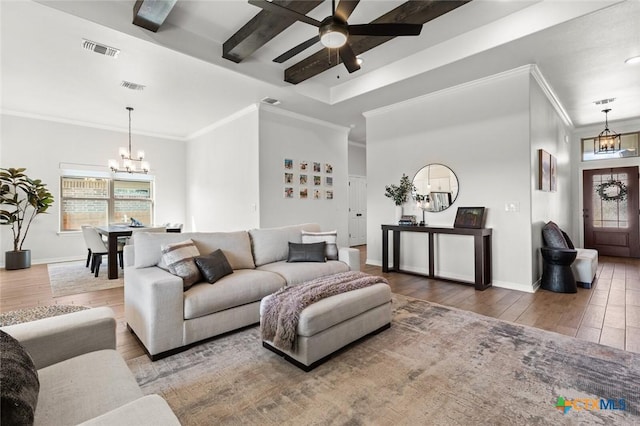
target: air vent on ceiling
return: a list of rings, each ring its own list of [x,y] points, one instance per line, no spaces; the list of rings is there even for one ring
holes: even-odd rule
[[[132,90],[136,90],[140,91],[145,89],[143,88],[147,87],[144,85],[131,82],[123,80],[121,83],[121,87],[123,87]]]
[[[116,58],[120,51],[119,49],[107,46],[87,39],[83,39],[82,43],[82,47],[87,50],[107,56],[114,58]]]
[[[273,98],[267,97],[266,97],[261,100],[262,104],[263,103],[271,105],[279,105],[281,102],[278,100]]]
[[[610,103],[614,101],[615,101],[616,98],[607,98],[609,99],[605,99],[599,100],[594,102],[594,104],[599,105],[605,105]]]

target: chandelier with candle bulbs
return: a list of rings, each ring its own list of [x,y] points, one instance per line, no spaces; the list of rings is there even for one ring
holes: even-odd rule
[[[134,109],[131,107],[126,107],[129,113],[129,134],[128,149],[122,146],[119,151],[120,160],[109,160],[109,167],[114,173],[118,172],[129,173],[148,173],[150,166],[148,162],[144,161],[144,151],[139,150],[137,153],[137,157],[132,157],[131,138],[131,113]]]

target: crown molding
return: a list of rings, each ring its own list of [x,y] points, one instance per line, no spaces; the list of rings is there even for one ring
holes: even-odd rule
[[[0,109],[0,114],[3,115],[13,116],[23,118],[33,119],[78,126],[103,130],[125,133],[129,132],[128,128],[104,125],[96,123],[68,119],[60,117],[25,112],[5,109]],[[157,133],[140,131],[131,131],[132,134],[157,138],[179,141],[183,142],[187,140],[186,138]]]
[[[364,148],[366,149],[366,145],[360,142],[353,141],[349,140],[348,143],[348,145],[355,146],[355,147]]]
[[[565,109],[544,77],[535,63],[534,65],[531,65],[530,73],[536,81],[549,101],[552,105],[566,126],[571,129],[575,128],[572,121]]]
[[[349,132],[350,128],[346,126],[342,126],[322,120],[314,118],[280,108],[275,107],[268,105],[263,104],[259,104],[259,109],[269,112],[274,113],[291,118],[330,128],[334,130]]]
[[[243,116],[259,110],[257,104],[252,104],[230,115],[199,130],[189,135],[185,140],[192,140],[203,135],[212,131],[220,127],[238,119]]]

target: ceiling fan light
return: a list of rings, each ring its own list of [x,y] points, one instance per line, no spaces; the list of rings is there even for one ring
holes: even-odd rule
[[[326,47],[331,48],[338,48],[342,46],[346,43],[347,39],[348,33],[347,29],[343,26],[334,23],[330,23],[326,25],[323,25],[320,29],[320,40],[322,44]]]

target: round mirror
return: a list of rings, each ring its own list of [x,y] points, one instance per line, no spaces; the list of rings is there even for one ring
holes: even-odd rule
[[[455,202],[458,194],[458,180],[454,172],[449,168],[441,164],[428,164],[417,172],[413,179],[414,190],[412,193],[412,198],[422,210],[429,212],[439,212],[445,210]]]

